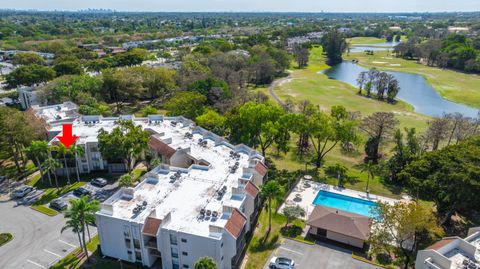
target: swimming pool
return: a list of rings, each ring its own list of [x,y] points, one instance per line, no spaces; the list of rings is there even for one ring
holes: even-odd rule
[[[312,204],[325,206],[334,208],[362,215],[369,217],[374,217],[374,212],[373,214],[372,209],[378,205],[374,202],[370,201],[352,197],[330,192],[321,190],[317,195]]]

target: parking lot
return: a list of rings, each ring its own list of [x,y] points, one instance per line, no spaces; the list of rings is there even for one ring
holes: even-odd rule
[[[310,245],[292,240],[285,239],[281,243],[273,252],[264,268],[269,269],[269,261],[273,256],[280,257],[284,257],[292,259],[295,261],[295,268],[310,269],[346,268],[353,269],[369,269],[380,268],[354,259],[351,257],[351,251],[335,246],[320,242],[314,245]]]
[[[34,190],[21,199],[11,199],[7,193],[0,194],[0,231],[12,233],[14,237],[12,241],[0,248],[0,268],[12,269],[17,268],[40,269],[49,267],[79,246],[78,236],[69,230],[60,232],[66,221],[62,214],[51,217],[31,209],[29,206],[41,197],[44,192],[41,190]],[[104,187],[100,187],[87,183],[82,187],[88,190],[93,198],[103,201],[113,194],[117,187],[117,184],[111,184]],[[67,202],[70,200],[79,198],[70,191],[59,198]],[[90,227],[90,231],[93,237],[97,232],[95,227]]]
[[[48,268],[53,264],[79,246],[77,236],[69,230],[60,233],[61,229],[65,224],[65,220],[62,214],[52,217],[43,214],[35,211],[26,206],[17,206],[16,201],[3,199],[0,202],[0,231],[13,233],[14,239],[0,248],[0,268],[11,269],[21,268],[36,269]],[[92,234],[96,234],[96,228],[91,226],[90,230]]]

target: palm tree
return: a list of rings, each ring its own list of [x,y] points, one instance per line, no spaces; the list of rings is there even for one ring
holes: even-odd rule
[[[77,182],[80,182],[79,170],[78,165],[78,159],[84,156],[85,154],[85,148],[82,146],[78,145],[74,145],[71,149],[71,150],[75,157],[75,166],[76,170]]]
[[[66,155],[71,154],[71,149],[64,146],[63,143],[60,143],[56,146],[55,146],[53,150],[57,152],[63,156],[64,167],[66,172],[67,178],[67,184],[69,185],[71,184],[70,179],[70,174],[67,163]]]
[[[70,201],[70,208],[66,211],[65,216],[66,218],[71,220],[75,222],[79,222],[81,227],[80,232],[83,243],[83,250],[87,258],[87,262],[89,260],[88,251],[86,246],[87,244],[85,236],[85,230],[87,230],[90,240],[90,234],[88,228],[88,224],[93,222],[94,215],[99,209],[99,202],[96,200],[88,201],[88,196],[83,196],[79,199],[75,199]]]
[[[282,189],[278,182],[276,181],[271,180],[264,185],[263,186],[261,190],[261,195],[263,198],[268,200],[269,220],[269,227],[268,231],[269,233],[271,229],[272,211],[272,200],[281,197],[282,193]]]
[[[44,173],[41,161],[47,158],[49,153],[49,148],[48,143],[47,141],[43,141],[37,140],[39,141],[32,141],[31,144],[26,150],[28,154],[34,161],[36,165],[39,169],[42,181],[43,183],[44,177]],[[50,183],[51,185],[51,180]]]
[[[202,258],[198,259],[194,266],[194,269],[216,269],[218,268],[217,265],[213,259],[209,257],[200,257]]]
[[[369,181],[375,177],[376,167],[374,163],[371,160],[364,164],[361,171],[367,173],[367,177],[366,192],[368,195],[369,191]]]
[[[49,180],[50,185],[52,185],[50,172],[51,173],[53,173],[55,180],[56,187],[57,189],[59,188],[58,181],[56,173],[56,169],[61,168],[62,166],[60,162],[50,157],[44,161],[43,165],[44,169],[46,169]]]
[[[67,210],[65,217],[69,219],[66,221],[66,225],[61,229],[61,233],[68,229],[72,229],[73,232],[77,234],[81,250],[82,248],[83,250],[83,245],[80,234],[81,234],[83,228],[79,219],[78,216],[70,214]]]

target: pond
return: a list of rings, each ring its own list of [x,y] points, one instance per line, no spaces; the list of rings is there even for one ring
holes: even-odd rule
[[[389,47],[377,47],[359,46],[354,46],[350,48],[350,52],[353,53],[369,51],[393,51],[393,48]]]
[[[446,113],[453,113],[458,112],[469,117],[476,118],[478,114],[479,109],[456,103],[447,100],[441,97],[437,91],[426,81],[424,77],[420,75],[400,72],[386,72],[393,75],[398,81],[401,89],[397,97],[398,98],[412,105],[415,111],[419,113],[431,116],[440,116]],[[356,80],[361,71],[369,71],[367,69],[351,62],[345,61],[322,72],[330,78],[345,82],[354,86],[357,87]]]

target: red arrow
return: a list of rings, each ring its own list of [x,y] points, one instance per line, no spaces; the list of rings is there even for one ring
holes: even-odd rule
[[[78,137],[72,135],[72,124],[63,124],[63,127],[62,136],[57,136],[57,137],[63,145],[67,148],[68,148],[76,141]]]

